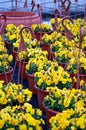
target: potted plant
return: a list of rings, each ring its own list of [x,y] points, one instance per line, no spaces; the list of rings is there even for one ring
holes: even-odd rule
[[[6,129],[4,130],[9,129],[14,129],[23,130],[21,129],[27,130],[28,128],[31,129],[36,129],[34,130],[38,129],[41,130],[42,128],[43,123],[44,125],[44,120],[42,118],[42,111],[40,109],[36,108],[34,109],[31,104],[28,103],[30,100],[32,96],[32,92],[31,92],[27,89],[23,89],[23,86],[20,84],[16,84],[18,85],[11,83],[7,85],[3,85],[3,81],[0,81],[0,98],[1,96],[0,101],[0,123],[1,121],[0,129]]]
[[[77,67],[76,63],[77,65],[76,61],[77,63],[77,58],[73,57],[69,60],[67,68],[67,71],[71,74],[75,74],[76,76],[77,72]]]
[[[50,34],[45,33],[41,39],[41,44],[42,50],[49,52],[48,53],[48,59],[51,59],[52,55],[51,46],[58,38],[58,34],[57,36],[58,33],[55,31]]]
[[[64,28],[62,24],[62,18],[58,18],[57,21],[55,21],[55,18],[52,18],[50,19],[50,22],[53,28],[53,30],[56,30],[57,32],[61,32],[63,34],[64,33]],[[57,23],[56,23],[57,22]]]
[[[86,75],[85,62],[86,59],[83,54],[81,57],[80,55],[80,58],[77,63],[77,57],[74,57],[70,59],[67,67],[68,72],[72,75],[78,76],[77,75],[77,66],[79,62],[79,75],[78,73],[80,81],[82,79],[86,81],[85,78]]]
[[[56,130],[60,129],[64,129],[65,130],[70,129],[85,130],[86,128],[85,119],[86,121],[86,108],[80,109],[80,106],[78,109],[78,106],[76,110],[71,109],[65,110],[61,113],[59,113],[55,116],[51,117],[50,121],[49,119],[50,125],[50,130],[53,130],[53,128],[58,129]],[[82,124],[81,122],[82,119]]]
[[[5,27],[5,32],[4,36],[6,36],[4,38],[6,45],[10,52],[11,53],[13,53],[13,45],[16,41],[17,45],[16,43],[16,50],[15,50],[16,52],[19,45],[18,44],[20,39],[19,38],[19,32],[20,28],[24,25],[21,25],[17,27],[16,25],[12,24],[7,24],[6,29]]]
[[[58,66],[58,62],[56,65],[56,63],[52,63],[52,65],[48,66],[47,70],[42,70],[39,72],[37,72],[34,74],[36,83],[38,87],[38,88],[46,90],[47,87],[54,86],[56,85],[59,89],[67,88],[67,89],[71,88],[72,79],[70,77],[69,73],[68,73],[65,71],[64,70],[61,66]]]
[[[41,38],[45,33],[50,34],[52,31],[52,26],[48,24],[44,23],[40,23],[42,24],[33,24],[31,27],[35,34],[35,38],[39,41],[41,40]]]
[[[18,105],[29,102],[32,96],[32,92],[31,91],[27,89],[23,89],[23,88],[22,84],[8,83],[10,84],[4,85],[4,81],[0,81],[0,87],[1,85],[0,90],[1,93],[0,94],[1,98],[0,99],[1,109],[6,107],[7,106],[12,106],[10,107],[17,105]]]
[[[30,58],[30,59],[27,64],[26,67],[26,72],[28,79],[29,89],[34,93],[32,94],[36,94],[36,91],[35,84],[36,86],[34,78],[34,73],[41,70],[45,67],[45,64],[47,61],[48,60],[47,57],[42,55],[42,52],[41,55],[37,54],[36,53],[36,57]],[[40,53],[40,52],[39,51],[39,53]],[[37,57],[37,55],[38,55],[38,56]]]
[[[39,45],[40,47],[40,41],[39,43],[36,39],[32,39],[34,38],[34,35],[32,29],[29,27],[23,27],[20,31],[20,37],[21,37],[18,50],[17,63],[16,61],[18,68],[19,66],[19,73],[21,69],[23,71],[18,75],[21,76],[22,80],[23,78],[27,79],[27,76],[25,72],[25,66],[27,63],[31,55],[30,56],[31,52],[30,54],[31,49],[35,50],[39,48],[39,51],[40,49]],[[33,57],[33,54],[32,55]]]
[[[0,41],[0,80],[4,80],[5,85],[6,84],[9,82],[10,82],[13,70],[13,68],[11,66],[13,59],[12,55],[8,54],[7,51],[7,50],[3,42],[4,41]]]
[[[55,57],[56,54],[56,56],[59,55],[60,58],[64,54],[64,56],[62,58],[66,58],[64,59],[66,63],[66,59],[68,61],[68,59],[72,58],[73,55],[74,55],[74,51],[75,51],[75,44],[73,40],[69,41],[65,36],[62,36],[62,34],[61,33],[56,33],[56,35],[54,37],[56,37],[55,41],[53,42],[53,44],[51,44],[51,49],[54,56],[54,60],[56,57]],[[60,52],[63,53],[62,55],[60,55]],[[65,54],[65,51],[66,51],[66,54]],[[64,51],[64,50],[66,50]],[[58,54],[59,53],[59,54]],[[66,56],[65,56],[66,55]],[[67,58],[66,57],[67,57]]]
[[[37,129],[41,130],[44,123],[44,120],[42,118],[42,112],[41,110],[36,108],[36,109],[33,108],[31,104],[27,103],[23,103],[25,104],[22,106],[17,106],[19,105],[14,106],[11,108],[10,106],[5,108],[0,111],[0,123],[1,121],[0,129],[6,130],[9,129],[9,130],[14,129],[22,130],[22,129],[26,130],[28,129],[32,129],[36,130]]]
[[[51,91],[51,93],[45,97],[44,96],[43,104],[46,110],[46,118],[48,126],[49,124],[49,120],[51,117],[52,116],[56,115],[56,113],[60,113],[64,110],[71,109],[75,110],[77,106],[78,107],[84,107],[86,98],[84,97],[86,96],[85,92],[77,89],[70,89],[72,90],[65,89],[61,90],[56,87],[54,88],[50,87],[52,88],[48,88],[48,91]]]
[[[18,68],[20,63],[20,68],[18,69],[22,70],[20,74],[21,78],[23,78],[27,79],[27,74],[25,72],[25,67],[28,62],[31,58],[36,58],[37,56],[40,57],[40,56],[47,57],[47,52],[41,50],[43,49],[39,48],[35,47],[37,48],[28,48],[24,51],[20,51],[18,54],[18,60],[17,58],[18,64]]]
[[[44,95],[45,97],[47,93],[48,95],[48,91],[46,94],[46,90],[47,88],[53,86],[51,87],[55,87],[55,84],[58,88],[63,89],[64,87],[69,89],[70,87],[71,89],[72,79],[71,80],[70,75],[65,71],[64,70],[61,66],[58,66],[58,63],[56,61],[52,62],[53,61],[47,63],[45,68],[47,69],[42,69],[41,71],[37,72],[34,74],[36,85],[38,99],[38,103],[41,109],[43,109],[42,100],[43,102]]]
[[[84,23],[84,19],[80,19],[80,18],[73,20],[74,19],[70,19],[70,17],[64,17],[62,21],[62,25],[64,26],[65,33],[67,38],[73,40],[74,40],[75,44],[76,42],[75,46],[78,47],[79,47],[80,37],[81,33],[80,35],[80,30],[82,26],[85,28],[86,28]],[[83,48],[84,50],[85,45],[84,43]],[[85,34],[84,35],[85,37]],[[83,45],[83,42],[82,43]]]
[[[66,70],[67,63],[69,59],[68,54],[69,51],[67,49],[63,48],[64,49],[59,49],[58,52],[56,52],[54,53],[56,61],[60,64],[58,65],[60,65]]]
[[[79,106],[79,103],[83,102],[83,107],[85,102],[86,97],[84,96],[86,96],[85,92],[79,89],[74,89],[74,88],[69,90],[67,89],[63,89],[63,90],[56,88],[58,87],[53,88],[51,87],[46,89],[48,90],[46,91],[50,91],[52,93],[48,93],[50,94],[46,96],[43,101],[43,105],[47,108],[58,112],[62,112],[65,108],[65,110],[68,109],[72,109],[70,108],[75,109],[78,103]]]
[[[16,58],[17,52],[19,48],[21,38],[20,35],[20,31],[23,27],[23,25],[19,24],[21,25],[17,26],[13,24],[9,24],[7,25],[5,30],[6,30],[5,34],[5,38],[4,38],[6,45],[7,45],[10,52],[11,53],[13,54],[14,58]],[[24,30],[23,29],[22,34],[24,41],[25,45],[28,44],[29,41],[32,40],[32,36],[30,32],[26,30]]]

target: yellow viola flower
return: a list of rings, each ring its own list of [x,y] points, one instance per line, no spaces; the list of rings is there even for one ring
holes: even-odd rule
[[[42,116],[42,111],[40,109],[36,109],[36,113],[40,116]]]
[[[24,102],[24,98],[22,94],[23,93],[19,93],[19,95],[17,97],[19,102],[22,103]]]
[[[0,129],[3,129],[4,123],[5,123],[3,118],[3,120],[0,119]]]
[[[14,34],[10,36],[9,35],[9,39],[10,41],[16,39],[16,35]]]
[[[9,62],[13,61],[13,56],[11,55],[10,54],[8,58]]]
[[[86,82],[83,80],[80,81],[80,86],[84,86],[82,85]]]
[[[19,130],[27,130],[27,126],[25,124],[21,124],[19,127]]]

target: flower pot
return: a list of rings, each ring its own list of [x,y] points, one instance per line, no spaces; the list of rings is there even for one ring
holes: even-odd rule
[[[53,116],[54,116],[59,113],[61,113],[56,111],[46,108],[48,107],[46,107],[44,106],[46,114],[46,125],[48,130],[50,125],[49,123],[49,119]]]
[[[22,25],[26,26],[24,25],[31,26],[32,24],[39,23],[41,22],[40,17],[37,13],[31,12],[17,11],[8,11],[10,12],[7,11],[5,12],[0,12],[0,14],[2,14],[6,15],[6,25],[9,24],[15,24],[17,26],[21,24],[24,24]]]
[[[25,67],[27,63],[28,62],[22,61],[21,61],[17,59],[16,63],[16,67],[17,65],[18,69],[20,69],[20,70],[19,74],[20,73],[19,75],[20,79],[27,79],[27,74],[25,72]]]
[[[42,103],[45,96],[49,94],[50,93],[46,91],[38,88],[35,86],[37,91],[38,104],[39,108],[44,111],[45,111],[45,109]]]
[[[45,44],[41,43],[41,47],[43,51],[47,51],[48,53],[48,57],[47,55],[48,59],[51,59],[51,53],[50,44]]]
[[[0,73],[0,80],[3,80],[4,82],[4,84],[8,84],[11,80],[12,72],[13,72],[13,68],[10,67],[8,71],[3,73]]]
[[[28,82],[28,87],[32,92],[33,94],[37,94],[37,92],[35,86],[36,84],[34,79],[34,75],[30,74],[29,75],[26,71]]]

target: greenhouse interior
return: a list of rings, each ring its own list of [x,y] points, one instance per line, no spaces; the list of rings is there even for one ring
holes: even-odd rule
[[[86,130],[86,1],[84,0],[28,0],[0,0],[0,130]]]

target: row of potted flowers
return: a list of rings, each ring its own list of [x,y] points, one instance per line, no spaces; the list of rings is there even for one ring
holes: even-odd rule
[[[64,69],[61,67],[58,66],[58,63],[56,61],[53,61],[53,62],[50,61],[50,62],[46,58],[44,58],[43,57],[38,59],[38,55],[36,55],[34,57],[32,57],[32,59],[29,59],[29,61],[27,65],[26,68],[29,73],[29,69],[30,69],[30,71],[32,71],[35,70],[33,68],[38,69],[37,71],[39,72],[35,72],[34,76],[35,76],[35,80],[37,84],[37,86],[42,86],[43,89],[43,86],[44,86],[44,89],[48,86],[50,87],[52,85],[53,87],[55,87],[55,85],[59,86],[59,88],[63,88],[63,85],[65,87],[65,84],[67,83],[67,85],[66,86],[69,88],[70,85],[71,85],[72,82],[72,79],[70,78],[70,75],[66,71],[64,71]],[[53,42],[55,42],[55,40],[57,40],[56,43],[58,40],[61,39],[61,37],[62,37],[62,39],[65,39],[66,42],[64,43],[64,40],[63,40],[63,45],[61,44],[60,49],[58,50],[59,51],[59,55],[62,55],[60,53],[61,52],[61,49],[64,49],[63,46],[66,45],[66,48],[69,49],[70,52],[72,50],[72,47],[70,46],[70,44],[67,45],[66,43],[68,42],[67,39],[65,37],[63,38],[63,36],[61,36],[61,34],[58,35],[60,36],[59,39],[58,39],[58,37],[54,37],[57,36],[57,33],[55,32],[53,34],[49,35],[51,37],[51,35],[54,36],[52,37]],[[37,67],[34,65],[36,62],[35,61],[38,61],[39,64],[37,64]],[[22,60],[22,56],[25,56],[21,54],[19,54],[20,55],[20,58]],[[31,53],[31,56],[32,56],[32,53],[31,52],[32,52],[30,48],[30,53],[29,54]],[[83,55],[83,58],[85,58],[85,57],[83,53],[81,55]],[[74,47],[74,40],[72,45]],[[71,54],[69,55],[70,57],[67,58],[70,59],[71,56],[70,56]],[[43,39],[46,35],[43,36]],[[76,58],[77,58],[77,54],[75,53],[76,54]],[[56,78],[59,77],[59,80]],[[61,43],[62,41],[59,41]],[[43,64],[42,64],[42,61],[43,61]],[[27,50],[29,50],[28,48]],[[26,56],[24,58],[26,58]],[[46,81],[45,83],[44,81]],[[60,85],[58,85],[60,83]],[[55,34],[55,35],[52,35]],[[64,54],[64,53],[61,53]],[[73,53],[74,56],[75,56]],[[32,67],[32,68],[29,68]],[[54,79],[54,82],[53,82]],[[57,55],[57,56],[59,56]],[[40,66],[39,65],[40,64]],[[32,65],[30,66],[30,65]],[[71,79],[69,80],[69,79]],[[39,81],[41,81],[39,82]],[[48,34],[47,34],[48,35]],[[27,39],[27,38],[26,39]],[[53,44],[52,44],[53,45]],[[58,46],[57,47],[58,47]],[[71,49],[70,48],[71,48]],[[39,49],[38,49],[39,50]],[[59,50],[60,50],[60,51]],[[39,52],[39,51],[38,51]],[[74,51],[73,52],[74,52]],[[68,52],[69,53],[69,52]],[[24,53],[23,54],[24,54]],[[56,56],[56,55],[55,55]],[[57,58],[56,58],[57,59]],[[25,59],[24,59],[25,60]],[[41,60],[40,60],[41,59]],[[57,60],[58,61],[58,60]],[[82,60],[83,61],[83,60]],[[55,62],[55,63],[54,62]],[[35,67],[36,67],[36,68]],[[51,81],[52,81],[52,82]],[[42,85],[41,85],[42,84]]]
[[[71,53],[69,54],[69,52],[72,48],[70,44],[67,45],[68,40],[66,39],[67,38],[61,35],[60,33],[55,32],[50,35],[52,36],[52,40],[54,42],[55,40],[59,40],[61,44],[61,46],[59,47],[60,49],[58,49],[58,52],[60,52],[57,54],[58,57],[56,57],[56,60],[59,61],[59,55],[61,55],[63,58],[64,59],[64,53],[63,52],[66,52],[65,54],[66,54],[66,58],[68,55],[67,54],[69,54],[69,56],[68,59],[70,59],[71,58],[71,55],[73,56],[76,56],[76,59],[78,54],[76,53],[74,54],[74,51],[72,51],[72,54]],[[31,49],[30,50],[28,48],[27,51],[25,52],[24,51],[19,53],[19,60],[27,60],[28,62],[29,58],[27,57],[30,53],[28,53],[28,50],[29,50],[29,52],[31,51]],[[62,47],[64,49],[64,47],[66,46],[66,48],[68,48],[69,50],[66,51],[62,51],[62,54],[61,54]],[[70,67],[68,66],[68,69],[66,69],[70,71],[69,69],[70,69]],[[74,46],[74,42],[73,42],[72,46]],[[58,47],[57,44],[56,44],[56,47]],[[72,69],[74,68],[71,66]],[[32,56],[32,53],[31,53],[31,56]],[[76,72],[76,70],[73,71]],[[57,43],[57,41],[55,43]],[[64,42],[64,44],[62,44]],[[84,56],[84,54],[82,54]],[[8,28],[9,28],[9,25]],[[44,37],[45,35],[43,37]],[[67,52],[67,51],[69,51]],[[12,25],[13,26],[13,25]],[[47,34],[48,35],[48,34]],[[56,37],[55,36],[56,36]],[[27,39],[27,38],[26,38]],[[35,43],[35,42],[34,42]],[[54,44],[53,44],[54,45]],[[30,57],[31,58],[31,57]],[[64,61],[64,60],[63,60]],[[69,62],[70,63],[70,62]]]
[[[71,60],[69,59],[74,56],[78,56],[78,54],[76,55],[76,51],[75,54],[74,53],[75,49],[78,49],[73,46],[76,46],[74,45],[74,41],[69,41],[65,38],[67,37],[62,36],[59,32],[59,34],[55,32],[50,35],[46,34],[42,37],[42,40],[44,44],[48,44],[50,40],[50,43],[52,43],[54,44],[51,44],[51,48],[54,56],[55,56],[55,59],[60,63],[58,64],[62,64],[62,63],[66,65],[68,65],[65,63],[71,63],[69,62],[67,61]],[[31,39],[29,43],[28,41],[28,46],[29,44],[28,48],[33,48],[37,47],[40,43],[35,40],[36,41],[31,41]],[[50,53],[51,52],[48,46],[48,52]],[[47,39],[47,42],[45,42],[45,39]],[[49,35],[50,38],[48,38]],[[52,42],[51,41],[52,38]],[[64,50],[65,48],[65,52]],[[84,54],[83,55],[84,57]],[[78,50],[77,51],[78,52]]]
[[[58,52],[58,58],[56,57],[57,58],[55,59],[59,59],[59,55],[61,55],[61,50],[63,50],[61,48],[64,48],[66,46],[67,49],[68,47],[69,51],[67,50],[69,52],[63,51],[62,52],[67,52],[65,53],[67,58],[67,55],[72,48],[70,44],[67,44],[68,40],[67,41],[66,37],[63,36],[59,33],[55,32],[51,34],[52,38],[53,43],[54,42],[55,40],[59,40],[61,44],[60,48],[59,46],[60,49],[58,50],[59,54]],[[19,53],[19,60],[25,60],[26,61],[27,60],[28,62],[29,58],[26,56],[30,56],[28,55],[31,54],[31,55],[30,59],[32,56],[32,53],[29,53],[31,50],[30,48],[30,51],[28,48],[25,53],[25,51]],[[73,50],[72,53],[73,54],[69,54],[69,57],[68,57],[70,60],[71,56],[72,55],[77,57],[78,54],[76,52],[75,55]],[[62,56],[64,60],[64,53],[62,53]],[[73,47],[74,45],[74,41],[72,45]],[[45,34],[43,37],[46,36]],[[73,69],[72,65],[71,68]],[[64,44],[61,43],[65,42],[64,43]],[[73,71],[76,72],[76,71],[77,70]],[[57,43],[57,41],[55,42],[56,43]],[[68,67],[70,70],[69,66]],[[29,51],[28,53],[28,49]],[[12,26],[13,26],[13,25],[12,24]],[[9,26],[8,25],[8,27],[9,27]],[[47,35],[48,35],[48,34],[47,33]],[[53,45],[54,45],[55,44],[53,44]],[[58,44],[56,44],[56,45],[57,45]],[[34,49],[34,51],[35,51],[35,50]],[[67,54],[66,55],[66,53],[67,53]],[[34,57],[34,54],[33,55]],[[83,55],[84,55],[84,54],[83,53]],[[58,61],[60,60],[57,60]],[[34,65],[34,67],[35,67],[35,66]]]

